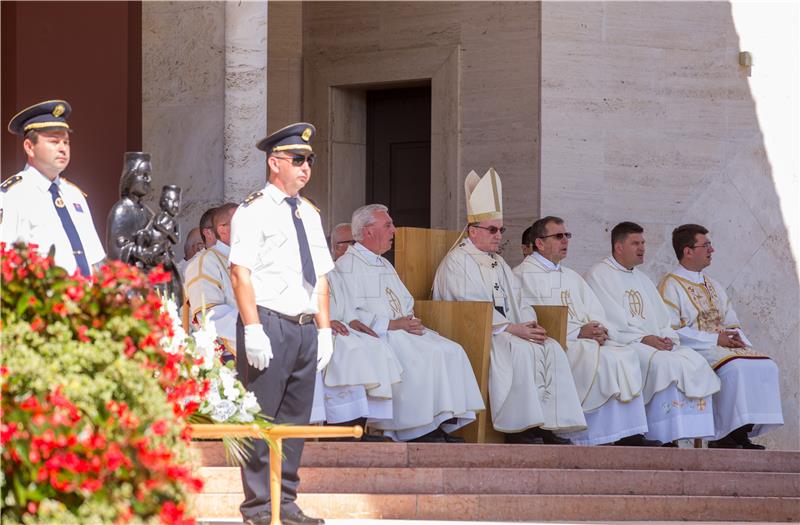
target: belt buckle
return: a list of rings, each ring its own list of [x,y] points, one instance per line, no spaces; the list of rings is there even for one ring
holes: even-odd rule
[[[303,313],[299,315],[298,319],[298,323],[302,325],[307,324],[313,316],[312,314],[307,313]]]

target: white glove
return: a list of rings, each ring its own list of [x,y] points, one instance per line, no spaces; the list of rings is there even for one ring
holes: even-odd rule
[[[270,341],[261,324],[253,324],[244,326],[244,341],[247,360],[250,365],[259,370],[267,368],[270,360],[273,356]]]
[[[333,351],[333,340],[331,328],[323,328],[318,330],[317,363],[317,371],[320,371],[324,369],[330,361]]]

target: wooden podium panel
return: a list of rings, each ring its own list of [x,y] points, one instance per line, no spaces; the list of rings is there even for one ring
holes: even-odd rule
[[[472,366],[486,410],[477,414],[477,421],[456,432],[468,442],[479,443],[494,442],[503,443],[503,434],[495,431],[491,423],[488,396],[488,384],[492,329],[492,306],[490,302],[416,300],[414,314],[420,318],[425,326],[458,343],[463,347]]]
[[[438,265],[461,234],[455,231],[406,227],[401,227],[396,229],[394,246],[395,254],[395,267],[401,279],[415,299],[430,299],[433,282]]]
[[[568,311],[566,306],[556,305],[552,306],[536,305],[532,305],[535,311],[538,319],[538,323],[547,331],[548,336],[558,341],[562,348],[566,350],[566,341],[568,317]]]

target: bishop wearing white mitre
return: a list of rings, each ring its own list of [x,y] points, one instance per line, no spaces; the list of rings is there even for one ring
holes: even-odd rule
[[[631,346],[617,343],[609,338],[605,313],[602,306],[592,290],[579,274],[560,263],[567,255],[571,235],[560,217],[549,216],[533,222],[529,235],[533,250],[513,271],[521,282],[523,302],[527,304],[566,306],[568,314],[567,343],[567,356],[588,426],[585,431],[569,434],[569,438],[576,444],[591,445],[610,443],[632,446],[660,446],[661,442],[646,440],[643,434],[648,430],[644,403],[641,396],[642,379],[637,352]]]
[[[334,335],[334,351],[331,359],[324,371],[324,397],[325,419],[332,424],[372,424],[379,420],[391,420],[393,415],[392,405],[393,385],[401,382],[402,367],[391,348],[368,327],[359,321],[354,313],[347,309],[354,302],[348,298],[348,292],[335,269],[327,274],[329,284],[331,325]],[[341,224],[334,228],[331,235],[332,253],[335,262],[345,250],[338,250],[352,240],[349,224]],[[361,440],[375,440],[373,436],[365,433]]]
[[[671,315],[672,328],[676,330],[683,345],[691,347],[704,357],[720,378],[721,390],[713,396],[715,427],[715,440],[708,443],[711,448],[730,448],[763,449],[763,445],[753,443],[749,439],[783,424],[779,384],[778,366],[766,356],[753,351],[751,343],[745,335],[725,289],[720,283],[706,275],[703,270],[710,265],[714,250],[705,227],[694,224],[686,224],[675,229],[672,234],[673,247],[679,262],[676,268],[662,279],[658,289]]]
[[[449,433],[473,421],[476,411],[483,410],[484,406],[476,380],[464,350],[457,344],[424,327],[419,319],[414,317],[414,300],[389,261],[380,256],[391,248],[395,230],[386,206],[374,204],[359,208],[353,213],[351,225],[355,242],[336,262],[336,272],[338,280],[351,302],[344,310],[366,325],[391,347],[403,367],[402,381],[393,385],[393,418],[389,421],[379,421],[371,426],[385,431],[384,435],[396,440],[411,440],[441,442],[461,441]]]
[[[535,443],[570,444],[569,440],[556,436],[553,431],[566,432],[586,429],[586,423],[567,358],[561,346],[536,323],[536,315],[531,305],[522,303],[518,282],[511,269],[498,253],[503,231],[502,192],[500,178],[492,168],[480,179],[474,171],[467,176],[465,186],[467,206],[468,236],[446,255],[436,272],[433,294],[434,299],[454,301],[487,301],[493,304],[493,333],[489,372],[489,397],[493,425],[496,430],[506,433],[506,441],[510,443]]]
[[[642,227],[632,222],[623,222],[614,227],[611,234],[612,255],[592,267],[585,277],[604,308],[610,338],[619,343],[633,346],[637,351],[644,381],[643,396],[646,407],[648,426],[647,438],[667,443],[682,438],[701,438],[715,435],[711,396],[720,389],[719,380],[703,358],[689,347],[681,346],[677,335],[670,325],[670,316],[654,284],[636,267],[644,262],[645,244]]]

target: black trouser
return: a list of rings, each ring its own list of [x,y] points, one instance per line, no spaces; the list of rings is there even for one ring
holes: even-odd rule
[[[273,356],[266,369],[259,371],[248,364],[244,343],[244,329],[241,317],[237,321],[237,371],[244,386],[255,394],[263,414],[272,418],[275,423],[290,423],[296,425],[305,425],[309,423],[314,394],[317,351],[317,330],[314,323],[302,325],[283,319],[266,309],[258,306],[259,319],[271,343]],[[239,509],[246,520],[261,512],[270,512],[269,472],[269,448],[264,440],[253,440],[254,448],[248,460],[241,470],[245,499]],[[282,513],[296,513],[298,508],[295,502],[299,480],[298,471],[304,443],[304,439],[287,439],[282,441],[285,458],[282,463]]]

